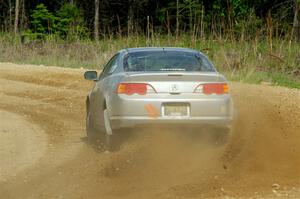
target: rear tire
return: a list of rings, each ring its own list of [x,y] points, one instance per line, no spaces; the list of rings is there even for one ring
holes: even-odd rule
[[[91,122],[89,113],[88,111],[86,118],[86,126],[87,140],[88,144],[93,145],[95,145],[97,142],[97,138],[94,127]]]
[[[87,140],[88,144],[93,145],[91,146],[96,146],[97,150],[104,151],[115,151],[119,150],[122,143],[121,135],[120,135],[112,130],[109,116],[108,112],[109,111],[105,108],[102,113],[102,125],[99,127],[95,128],[95,125],[93,125],[93,120],[92,120],[88,110],[86,118],[86,124]]]

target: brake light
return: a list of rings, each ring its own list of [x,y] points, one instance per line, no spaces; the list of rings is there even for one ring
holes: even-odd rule
[[[227,83],[210,83],[206,84],[201,84],[196,88],[194,92],[199,93],[203,93],[207,95],[214,94],[227,94],[229,92],[229,88]]]
[[[144,95],[147,93],[155,93],[155,91],[151,85],[144,83],[121,83],[118,85],[117,92],[118,94],[122,94],[131,95],[137,93],[135,94]]]

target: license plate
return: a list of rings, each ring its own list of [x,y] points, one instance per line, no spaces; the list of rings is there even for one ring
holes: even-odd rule
[[[164,116],[188,116],[188,106],[184,104],[183,105],[175,104],[168,104],[164,105]]]

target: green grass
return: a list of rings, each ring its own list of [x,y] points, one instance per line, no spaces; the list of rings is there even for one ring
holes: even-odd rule
[[[246,83],[257,84],[265,83],[271,85],[277,86],[281,86],[300,89],[300,81],[299,77],[289,75],[276,72],[268,72],[248,71],[238,71],[233,73],[230,71],[224,71],[225,76],[230,80],[233,81]]]
[[[65,41],[50,37],[43,41],[34,41],[24,44],[20,43],[20,39],[4,33],[0,34],[0,62],[10,62],[27,64],[46,65],[52,65],[64,67],[96,69],[101,69],[103,66],[114,53],[123,48],[151,46],[188,47],[202,51],[211,59],[219,71],[223,72],[229,80],[253,83],[270,82],[271,84],[295,88],[300,88],[300,47],[299,43],[291,42],[287,39],[273,39],[272,50],[266,39],[259,39],[252,41],[230,41],[222,39],[209,38],[203,39],[197,38],[193,38],[188,34],[180,36],[178,39],[164,35],[154,35],[151,39],[147,40],[144,36],[136,36],[112,38],[103,39],[97,42],[90,40],[83,40],[72,42]]]

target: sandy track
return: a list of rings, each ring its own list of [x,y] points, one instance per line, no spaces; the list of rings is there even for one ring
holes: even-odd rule
[[[26,118],[20,116],[20,115],[0,110],[0,155],[1,159],[0,172],[0,179],[4,180],[12,176],[9,175],[16,175],[19,171],[31,166],[33,164],[41,157],[43,156],[46,148],[47,142],[47,137],[41,128],[26,121]]]
[[[227,145],[215,146],[199,139],[189,139],[182,133],[157,130],[147,130],[132,137],[124,144],[119,152],[108,154],[98,152],[86,145],[84,125],[85,111],[84,107],[85,97],[92,83],[83,80],[82,75],[84,71],[51,67],[46,67],[0,63],[0,110],[10,114],[20,115],[33,126],[41,127],[41,132],[32,131],[30,135],[36,137],[44,132],[48,141],[34,141],[46,144],[45,152],[41,152],[42,156],[38,155],[33,155],[31,164],[26,163],[27,167],[23,167],[25,162],[13,162],[11,167],[3,164],[8,164],[6,154],[0,152],[0,161],[2,176],[0,180],[0,198],[226,198],[300,198],[300,91],[277,87],[250,85],[235,83],[230,86],[236,107],[236,116],[231,139]],[[10,141],[1,139],[1,147],[8,146]],[[15,120],[4,122],[8,123],[29,126]],[[24,143],[20,147],[28,150],[29,145]],[[19,169],[12,169],[17,164]],[[146,131],[157,131],[150,134]]]

